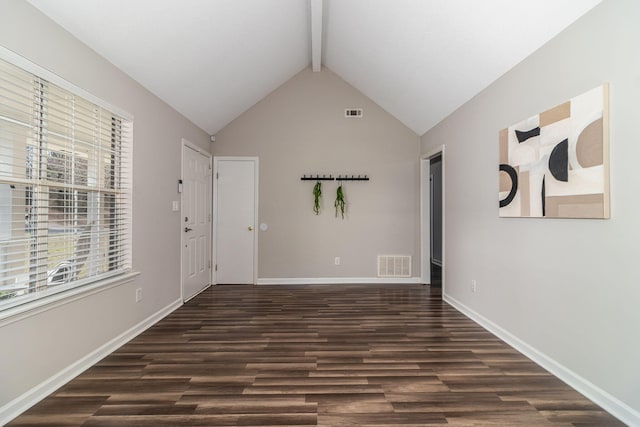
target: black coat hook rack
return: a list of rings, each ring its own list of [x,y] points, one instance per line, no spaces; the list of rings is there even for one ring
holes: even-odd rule
[[[371,179],[366,175],[362,176],[360,175],[354,176],[356,175],[347,176],[349,175],[337,175],[339,176],[335,179],[338,181],[368,181]]]
[[[308,175],[310,176],[304,175],[301,178],[301,180],[306,181],[304,180],[321,181],[332,181],[336,179],[330,174],[329,176],[323,174],[322,176],[318,175]]]
[[[328,175],[324,174],[322,175],[316,174],[318,175],[303,175],[300,179],[304,181],[308,180],[313,181],[334,181],[332,180],[341,181],[368,181],[371,179],[366,175],[338,175],[338,177],[334,177],[330,174]]]

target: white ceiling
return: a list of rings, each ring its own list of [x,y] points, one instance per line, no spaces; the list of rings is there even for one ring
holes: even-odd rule
[[[27,0],[78,38],[210,134],[214,134],[283,83],[312,63],[310,0]],[[602,0],[324,0],[322,42],[322,63],[416,132],[420,136]]]

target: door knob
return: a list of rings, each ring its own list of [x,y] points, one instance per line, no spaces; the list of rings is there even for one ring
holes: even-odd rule
[[[253,231],[253,226],[248,226],[248,230],[251,231]]]
[[[192,231],[192,229],[188,227],[185,227],[184,231],[187,232]]]

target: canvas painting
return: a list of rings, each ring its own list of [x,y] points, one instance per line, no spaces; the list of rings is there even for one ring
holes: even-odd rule
[[[602,85],[559,105],[499,131],[499,217],[589,218],[609,219],[608,112],[608,85]]]

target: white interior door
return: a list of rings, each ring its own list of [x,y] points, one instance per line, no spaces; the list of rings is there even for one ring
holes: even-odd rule
[[[190,299],[209,285],[211,281],[211,162],[211,156],[195,147],[183,142],[183,161],[182,170],[183,182],[181,226],[182,240],[182,296],[184,301]]]
[[[215,230],[216,284],[256,284],[256,260],[257,236],[256,232],[257,212],[257,192],[258,158],[226,158],[222,157],[214,159],[216,176],[214,193],[215,201]]]

